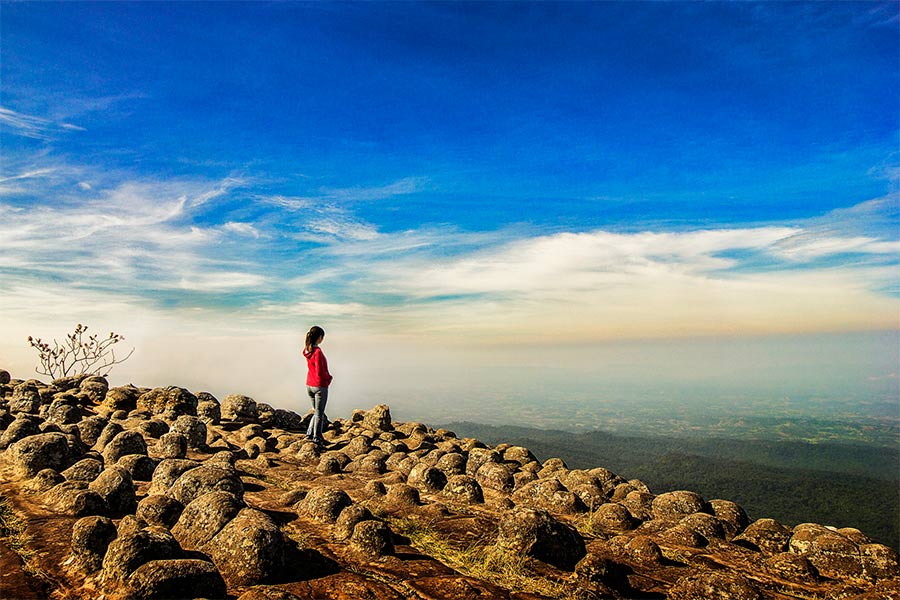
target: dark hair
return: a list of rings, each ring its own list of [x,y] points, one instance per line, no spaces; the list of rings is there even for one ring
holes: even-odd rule
[[[325,335],[325,330],[318,326],[312,326],[309,331],[306,335],[305,342],[305,348],[308,353],[312,351],[313,346],[317,343],[319,339]]]

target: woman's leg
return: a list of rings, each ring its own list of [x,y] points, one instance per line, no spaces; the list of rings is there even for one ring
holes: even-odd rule
[[[323,439],[322,434],[324,426],[324,415],[325,407],[327,402],[328,388],[324,387],[320,387],[308,386],[307,389],[312,405],[314,411],[305,437],[319,441]]]
[[[324,440],[323,435],[323,431],[325,423],[325,411],[328,395],[328,387],[321,387],[316,395],[315,418],[315,422],[316,426],[315,431],[315,440]]]

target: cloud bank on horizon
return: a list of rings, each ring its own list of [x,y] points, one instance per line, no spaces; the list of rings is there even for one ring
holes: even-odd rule
[[[815,3],[780,4],[213,4],[3,4],[0,116],[0,327],[8,332],[51,336],[81,320],[151,339],[173,331],[209,340],[295,333],[316,321],[347,338],[408,340],[424,345],[566,343],[613,339],[899,329],[900,325],[900,192],[898,188],[898,10],[895,3]],[[24,360],[6,339],[0,357],[13,363]]]

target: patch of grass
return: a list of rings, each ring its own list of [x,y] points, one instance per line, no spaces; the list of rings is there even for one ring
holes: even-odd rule
[[[0,494],[0,538],[21,558],[23,565],[23,571],[28,575],[44,582],[50,582],[50,575],[38,565],[36,559],[37,555],[30,546],[31,536],[27,533],[26,522],[13,508],[7,497]]]
[[[412,545],[425,554],[453,569],[472,578],[487,581],[508,590],[532,593],[562,600],[576,600],[580,597],[576,588],[540,576],[531,571],[528,566],[528,558],[522,555],[502,551],[493,544],[481,540],[464,549],[456,548],[448,543],[445,536],[421,521],[404,518],[389,519],[391,527],[397,532],[409,538]]]

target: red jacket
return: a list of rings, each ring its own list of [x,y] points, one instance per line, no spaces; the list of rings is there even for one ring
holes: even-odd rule
[[[307,360],[308,368],[308,374],[306,383],[308,386],[321,387],[328,387],[333,378],[329,372],[326,358],[319,347],[315,346],[309,354],[304,348],[303,355]]]

